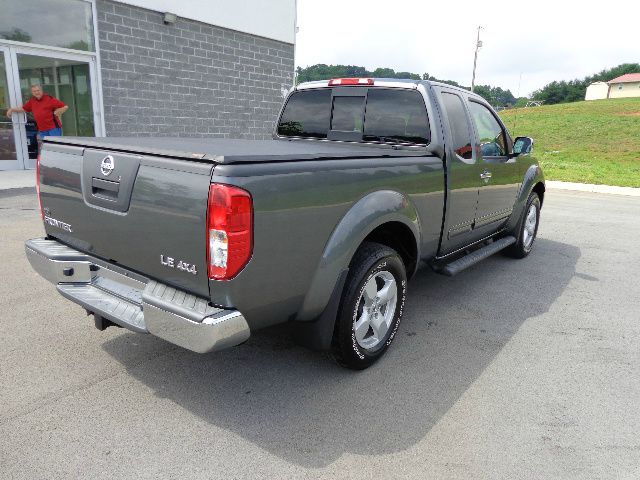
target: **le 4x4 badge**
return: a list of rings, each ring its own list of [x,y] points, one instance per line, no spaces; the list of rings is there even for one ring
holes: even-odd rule
[[[161,254],[160,262],[164,266],[171,268],[175,268],[197,276],[197,267],[193,264],[181,260],[177,260],[172,257],[166,256]]]

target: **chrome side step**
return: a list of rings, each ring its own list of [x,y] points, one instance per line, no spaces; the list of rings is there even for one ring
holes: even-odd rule
[[[438,269],[437,272],[447,276],[453,276],[466,269],[504,249],[512,244],[516,243],[516,237],[512,236],[506,236],[491,243],[460,258]]]

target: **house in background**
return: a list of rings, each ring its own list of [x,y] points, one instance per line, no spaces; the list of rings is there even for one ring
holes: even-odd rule
[[[616,78],[608,82],[609,86],[609,93],[608,98],[617,98],[640,97],[640,73],[629,73]]]
[[[34,168],[36,153],[32,132],[25,114],[14,114],[10,120],[4,115],[8,107],[22,105],[30,96],[30,84],[40,83],[46,92],[62,100],[70,107],[63,117],[63,133],[70,136],[190,136],[270,138],[274,122],[283,100],[283,92],[293,85],[296,0],[237,0],[1,0],[0,5],[0,170]]]
[[[585,100],[592,100],[612,98],[621,98],[640,97],[640,73],[628,73],[607,82],[595,82],[589,85],[586,91]]]

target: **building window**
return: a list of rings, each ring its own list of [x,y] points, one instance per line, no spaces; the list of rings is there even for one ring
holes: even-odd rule
[[[0,18],[0,39],[66,48],[85,51],[95,51],[92,11],[92,6],[90,2],[83,0],[48,0],[44,2],[40,0],[3,0]]]
[[[622,90],[623,89],[623,85],[619,85],[618,88],[618,90]]]

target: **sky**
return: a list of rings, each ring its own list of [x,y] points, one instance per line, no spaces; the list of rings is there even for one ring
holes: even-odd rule
[[[307,66],[319,63],[360,65],[372,70],[380,66],[421,74],[426,72],[439,79],[452,80],[468,86],[471,82],[477,27],[482,26],[480,37],[483,45],[479,52],[475,84],[498,86],[510,90],[516,96],[527,96],[551,81],[581,78],[622,63],[640,62],[640,0],[620,0],[613,2],[567,2],[562,0],[510,1],[485,1],[353,0],[298,0],[298,32],[296,38],[296,66]]]

